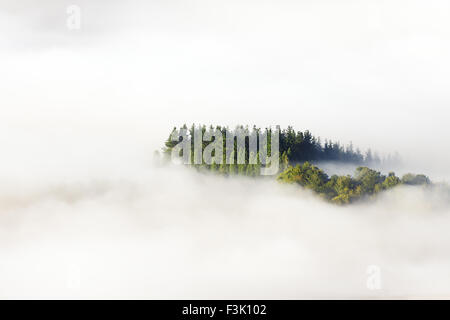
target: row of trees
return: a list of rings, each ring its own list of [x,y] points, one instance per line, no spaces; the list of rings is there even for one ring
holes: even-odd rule
[[[349,163],[361,165],[369,165],[373,164],[378,165],[383,163],[385,165],[397,163],[400,161],[398,153],[381,158],[377,152],[372,152],[370,148],[366,152],[362,153],[360,149],[354,147],[352,142],[345,146],[338,141],[334,141],[326,139],[323,143],[320,137],[316,137],[309,131],[295,131],[290,125],[285,129],[280,132],[280,154],[287,153],[290,163],[302,163],[306,161],[332,161]]]
[[[369,149],[363,154],[358,147],[356,150],[351,142],[345,147],[338,142],[329,140],[321,141],[320,137],[316,138],[308,130],[304,131],[296,131],[290,126],[286,129],[280,130],[279,137],[279,155],[281,163],[302,163],[306,161],[314,162],[323,161],[332,161],[362,165],[378,165],[382,163],[385,165],[391,165],[399,161],[398,155],[392,156],[390,155],[382,159],[376,152],[374,153]],[[267,154],[270,155],[272,127],[263,129],[254,127],[250,130],[248,127],[238,126],[233,130],[226,127],[218,126],[214,127],[212,126],[206,127],[205,125],[196,127],[193,125],[189,128],[185,125],[180,128],[189,131],[189,137],[194,137],[194,131],[200,129],[203,137],[207,131],[212,132],[216,130],[221,131],[223,138],[223,158],[225,163],[231,155],[236,159],[242,151],[244,153],[245,161],[248,164],[251,157],[255,157],[260,164],[260,154],[251,154],[248,152],[249,148],[249,141],[250,137],[259,140],[259,133],[266,132],[268,137],[268,147]],[[244,150],[239,150],[235,140],[233,152],[226,154],[226,145],[225,138],[226,132],[236,134],[238,130],[244,132],[248,135],[245,139],[245,146]],[[164,154],[169,155],[173,148],[179,141],[174,141],[169,137],[165,143]],[[225,166],[219,171],[226,172],[247,172],[247,168],[231,168]],[[207,141],[202,141],[202,151],[211,143],[214,143],[214,138],[211,142]],[[194,159],[194,140],[191,138],[191,159]],[[202,164],[212,170],[216,170],[215,166],[208,165]],[[171,135],[179,129],[174,128]]]
[[[203,171],[205,170],[225,175],[240,175],[256,177],[260,175],[260,170],[263,164],[261,152],[264,152],[266,158],[271,156],[271,139],[272,129],[268,128],[264,131],[255,127],[251,131],[247,127],[239,126],[232,130],[227,127],[218,126],[214,128],[213,126],[206,127],[205,125],[197,127],[193,125],[189,128],[185,125],[178,129],[174,128],[166,141],[163,150],[166,159],[170,158],[173,148],[182,141],[181,136],[177,141],[173,141],[172,135],[182,130],[186,130],[190,145],[190,153],[189,157],[191,166]],[[198,137],[195,132],[196,130],[201,132],[201,137],[204,137],[208,130],[211,137],[214,132],[220,132],[222,139],[222,163],[213,161],[209,164],[205,163],[203,156],[200,163],[196,162],[195,145],[194,138]],[[254,139],[257,146],[259,142],[259,133],[263,132],[267,133],[267,147],[263,150],[256,149],[253,153],[249,147],[250,139]],[[236,138],[234,138],[232,151],[228,149],[226,139],[227,134],[235,136],[243,133],[245,136],[243,146],[239,146]],[[216,143],[214,136],[210,141],[201,141],[201,150],[202,154],[208,146]],[[287,167],[288,161],[286,153],[281,159],[285,163],[284,167],[279,168],[283,170]],[[212,156],[215,156],[215,150],[212,150]],[[181,149],[180,154],[184,152]]]
[[[351,143],[345,148],[338,143],[327,140],[323,143],[308,131],[294,131],[291,126],[286,129],[279,131],[279,151],[273,155],[279,157],[279,169],[277,180],[284,183],[297,184],[305,188],[312,190],[320,196],[332,202],[340,204],[346,204],[365,197],[370,197],[382,191],[390,189],[398,185],[428,185],[432,183],[425,175],[406,174],[401,179],[392,172],[386,176],[375,170],[370,169],[367,165],[374,164],[381,161],[378,156],[369,150],[363,155],[358,148],[355,151]],[[251,130],[247,127],[239,126],[232,130],[227,127],[200,126],[196,128],[193,124],[189,129],[184,125],[181,129],[188,132],[185,137],[190,145],[190,153],[187,157],[195,168],[229,176],[240,175],[256,177],[260,175],[261,161],[263,155],[271,156],[272,134],[272,128],[259,129],[255,127]],[[214,162],[207,164],[201,155],[200,161],[195,162],[196,157],[194,138],[199,136],[197,132],[201,132],[201,151],[208,149],[210,144],[216,142],[212,132],[220,133],[222,140],[222,163]],[[335,175],[329,176],[322,170],[310,162],[313,161],[335,161],[345,163],[359,164],[355,176],[345,175],[341,176]],[[266,132],[268,144],[265,149],[251,152],[249,147],[251,139],[259,140],[259,134]],[[162,151],[169,158],[174,147],[182,141],[181,137],[174,141],[172,134],[180,132],[174,128]],[[233,149],[227,151],[226,134],[236,135],[245,133],[245,142],[243,147],[237,143],[237,139],[232,140]],[[203,141],[202,137],[206,134],[213,138],[209,141]],[[215,157],[215,147],[212,152]],[[242,158],[246,161],[236,161]]]
[[[357,167],[355,176],[346,175],[342,176],[334,175],[330,177],[322,170],[306,161],[303,165],[290,166],[277,177],[277,180],[284,183],[297,184],[305,188],[312,190],[320,196],[335,203],[342,204],[346,204],[364,197],[369,197],[382,191],[390,189],[398,185],[427,185],[431,184],[429,178],[424,175],[406,174],[401,178],[397,177],[394,172],[389,173],[387,177],[379,172],[366,167]]]

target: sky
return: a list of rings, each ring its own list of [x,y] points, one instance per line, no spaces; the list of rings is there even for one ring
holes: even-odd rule
[[[35,260],[33,243],[42,244],[43,259],[29,275],[39,274],[40,266],[54,266],[53,249],[63,254],[64,248],[54,246],[62,236],[52,228],[61,224],[64,230],[72,230],[62,243],[69,245],[72,237],[83,237],[83,225],[100,226],[108,212],[118,213],[102,232],[89,234],[101,248],[103,237],[112,243],[104,262],[109,265],[118,259],[112,254],[117,244],[112,235],[124,220],[135,228],[135,222],[125,219],[127,212],[140,212],[152,207],[142,194],[150,192],[152,200],[162,200],[172,188],[193,189],[188,207],[194,208],[205,193],[219,199],[226,185],[214,190],[213,184],[164,184],[158,189],[153,181],[161,182],[167,173],[146,173],[154,151],[160,148],[174,126],[195,123],[222,125],[292,126],[298,130],[310,130],[317,136],[354,144],[362,149],[372,148],[382,154],[399,152],[405,162],[403,170],[425,173],[435,180],[450,180],[449,155],[446,140],[450,137],[448,79],[450,72],[450,3],[444,0],[340,1],[167,0],[163,1],[115,1],[3,0],[0,9],[0,144],[1,151],[0,190],[3,227],[7,225],[2,250],[22,234],[24,242],[0,253],[7,263],[3,265],[5,273]],[[443,294],[446,284],[432,292],[420,272],[442,275],[448,259],[444,253],[448,242],[444,230],[439,229],[428,245],[429,234],[418,227],[420,221],[430,230],[442,224],[441,220],[411,220],[402,215],[392,224],[383,220],[371,228],[352,212],[345,212],[344,228],[331,233],[338,239],[355,225],[364,227],[352,236],[362,239],[360,247],[352,247],[352,239],[341,240],[346,262],[352,261],[360,250],[369,252],[358,260],[360,270],[377,257],[392,266],[395,282],[391,294]],[[261,205],[258,194],[248,193],[251,212],[273,212],[279,205],[323,213],[311,221],[316,230],[339,210],[326,208],[312,200],[298,201],[275,193]],[[299,219],[289,210],[284,224],[273,229],[275,242],[267,244],[259,232],[251,227],[252,215],[243,215],[249,232],[272,248],[269,252],[274,255],[282,244],[314,243],[315,234],[299,238],[292,229],[285,238],[275,235]],[[180,242],[167,246],[178,252],[191,252],[181,242],[199,229],[183,221],[156,235],[159,244],[177,230],[184,230]],[[432,251],[424,269],[407,269],[420,285],[412,290],[401,276],[402,266],[424,258],[422,253],[437,246],[443,250]],[[404,254],[396,261],[387,241],[372,251],[374,243],[364,233],[382,234],[387,227],[388,237]],[[340,292],[341,296],[363,296],[370,294],[356,284],[347,291],[337,282],[331,282],[329,294]],[[71,16],[66,10],[71,4],[80,7],[80,29],[72,30],[66,25]],[[142,192],[134,198],[144,207],[137,210],[133,201],[122,199],[109,202],[124,189]],[[367,211],[402,212],[412,209],[405,201],[390,207],[375,206]],[[231,242],[225,251],[239,256],[263,245],[240,248],[238,242]],[[325,241],[316,247],[305,245],[305,255],[294,255],[294,268],[314,248],[326,255]],[[293,269],[286,273],[310,290],[301,294],[320,294]],[[212,230],[218,230],[223,212],[218,209],[216,217],[202,223]],[[324,260],[323,268],[333,263],[344,270],[349,266],[336,255]],[[21,296],[19,285],[10,282],[0,294]],[[278,297],[298,297],[296,289],[280,285]],[[257,254],[246,262],[248,275],[265,256]],[[237,186],[231,194],[238,203],[230,209],[240,211],[242,186]],[[152,211],[159,217],[164,212],[179,212],[177,207],[156,206]],[[46,297],[60,293],[39,291],[42,286],[38,282],[30,294]],[[236,220],[225,219],[225,223],[241,237]],[[94,285],[81,296],[103,296]],[[135,296],[151,296],[154,291],[131,289]],[[404,240],[392,231],[399,226],[407,230]],[[102,262],[83,272],[95,277]],[[279,272],[279,265],[270,265],[265,276]],[[87,241],[78,246],[74,243],[74,253],[91,244]],[[214,267],[222,258],[213,255],[209,263]],[[204,293],[198,292],[177,292],[184,297]],[[146,242],[152,243],[146,232],[138,233]],[[306,268],[314,269],[315,260],[307,260]],[[209,235],[201,232],[196,241],[204,241]],[[202,204],[199,212],[208,212],[207,204]],[[136,244],[133,237],[122,248]],[[68,222],[61,221],[57,212],[68,218]],[[280,259],[289,262],[292,256],[287,254]],[[414,240],[418,232],[424,245]],[[48,230],[48,239],[37,230]],[[217,290],[215,297],[223,297],[224,291]],[[192,253],[200,254],[198,247],[192,246]],[[17,257],[18,248],[28,253]],[[164,249],[155,254],[164,259]],[[249,294],[259,291],[250,285]],[[149,179],[141,184],[140,175]],[[330,278],[343,276],[337,271]],[[72,206],[73,197],[81,199]],[[135,262],[141,261],[136,250]]]
[[[2,100],[1,117],[2,136],[15,146],[14,136],[65,136],[69,130],[73,136],[139,136],[157,149],[172,127],[186,123],[270,125],[293,126],[299,130],[309,129],[318,136],[353,143],[363,149],[371,148],[385,154],[397,151],[420,168],[433,161],[432,167],[445,169],[450,158],[444,144],[450,132],[446,123],[448,112],[447,76],[449,72],[449,5],[447,1],[212,1],[134,1],[123,3],[118,1],[72,2],[44,0],[37,3],[33,1],[4,1],[1,10],[0,52]],[[81,9],[80,30],[68,30],[66,8],[73,3]],[[438,143],[429,143],[432,137]]]

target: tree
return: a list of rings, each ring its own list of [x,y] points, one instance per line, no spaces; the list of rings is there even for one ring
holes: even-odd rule
[[[334,185],[334,188],[337,194],[342,194],[348,192],[349,189],[352,188],[352,180],[350,176],[338,176]]]
[[[371,149],[368,149],[366,153],[365,160],[365,162],[369,164],[372,163],[373,159],[373,157]]]
[[[213,161],[211,165],[210,169],[212,172],[216,172],[217,170],[217,166],[214,160]]]
[[[282,153],[281,159],[280,163],[281,161],[281,169],[282,171],[286,169],[289,165],[288,153],[286,151]],[[290,151],[290,150],[291,149],[287,150]]]
[[[406,174],[402,177],[402,183],[408,185],[428,185],[431,183],[429,178],[426,176],[422,174],[415,175],[410,173]]]
[[[390,172],[388,176],[383,182],[382,185],[384,189],[388,189],[393,187],[399,185],[401,182],[400,178],[396,177],[394,172]]]
[[[280,132],[279,139],[279,150],[282,169],[285,169],[287,163],[302,163],[306,161],[336,161],[359,164],[370,163],[374,158],[370,149],[364,157],[357,148],[355,152],[352,142],[345,148],[337,141],[326,139],[323,145],[320,138],[316,138],[310,131],[296,131],[290,126]],[[241,124],[233,131],[226,127],[216,126],[215,131],[225,136],[226,131],[236,134],[236,130],[242,130],[258,140],[258,133],[263,131],[259,128],[253,127],[253,131],[249,133],[248,126],[244,128]],[[191,138],[195,134],[195,127],[197,131],[201,130],[202,134],[208,133],[211,134],[214,130],[212,125],[208,127],[204,125],[192,125],[188,130]],[[165,142],[164,153],[170,155],[171,150],[178,143],[169,139]],[[235,141],[233,140],[235,155],[243,156],[247,159],[249,155],[246,149],[244,155],[240,154]],[[268,134],[268,150],[269,157],[271,152],[270,147],[271,143],[270,134],[272,129],[266,128],[264,129]],[[202,141],[201,145],[204,151],[212,151],[208,147],[213,142]],[[191,158],[194,159],[194,140],[191,139]],[[238,166],[237,171],[246,174],[247,167],[242,168]],[[222,139],[223,150],[226,150],[226,139]],[[249,144],[248,136],[245,140],[245,145]],[[181,128],[188,129],[186,125]],[[174,128],[172,132],[178,129]]]
[[[385,177],[381,175],[381,173],[377,171],[370,169],[367,167],[358,167],[356,171],[356,180],[361,186],[363,192],[368,194],[372,194],[379,191],[381,186],[377,186],[377,185],[382,183],[385,179]]]

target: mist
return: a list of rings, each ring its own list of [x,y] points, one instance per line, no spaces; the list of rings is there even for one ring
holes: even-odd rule
[[[448,123],[449,25],[449,1],[299,1],[144,1],[78,1],[82,14],[81,30],[69,31],[66,26],[68,2],[51,0],[21,2],[6,0],[0,16],[0,88],[0,298],[133,298],[236,299],[449,297],[450,238],[448,196],[437,190],[400,187],[380,195],[375,201],[342,207],[326,203],[301,188],[284,186],[270,180],[230,179],[200,174],[186,168],[154,166],[152,154],[161,148],[173,127],[191,123],[221,125],[293,126],[297,130],[310,130],[314,135],[386,154],[398,151],[404,163],[398,168],[376,168],[386,173],[393,170],[399,175],[408,172],[427,174],[433,181],[448,181],[450,154],[445,144],[450,134]],[[370,265],[380,269],[381,288],[372,291],[368,286]],[[352,173],[354,169],[325,163],[327,173]]]
[[[0,81],[2,88],[1,127],[38,132],[49,126],[56,132],[71,129],[76,134],[90,130],[120,132],[135,130],[151,139],[155,149],[171,128],[185,123],[269,125],[293,126],[299,130],[311,130],[315,135],[347,143],[351,141],[363,150],[370,148],[388,154],[397,151],[418,166],[433,166],[448,171],[449,154],[439,140],[445,140],[450,134],[446,121],[448,114],[447,76],[450,66],[448,58],[450,47],[447,34],[450,26],[448,1],[434,0],[426,4],[420,1],[343,1],[336,3],[327,0],[294,2],[290,1],[194,1],[184,4],[174,1],[134,1],[126,4],[116,1],[77,1],[82,11],[81,30],[67,30],[66,2],[45,0],[37,6],[33,1],[23,1],[21,6],[12,1],[6,1],[2,17],[0,63],[4,76]]]
[[[450,241],[446,226],[450,221],[448,196],[418,188],[400,187],[381,195],[375,201],[342,207],[326,203],[312,194],[297,187],[281,185],[272,180],[244,178],[227,178],[198,173],[188,168],[172,167],[158,167],[142,162],[141,167],[128,170],[124,176],[98,176],[94,179],[78,179],[64,183],[42,183],[34,187],[2,185],[0,214],[0,277],[2,298],[82,298],[225,299],[359,298],[438,297],[448,296],[450,284],[446,276],[450,263],[449,255]],[[382,285],[379,290],[369,290],[367,268],[374,265],[380,268]]]

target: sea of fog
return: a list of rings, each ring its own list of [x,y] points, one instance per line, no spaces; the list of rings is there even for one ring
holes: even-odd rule
[[[0,298],[124,298],[231,299],[356,298],[441,297],[450,295],[450,279],[447,275],[450,267],[450,208],[443,195],[418,188],[400,187],[381,195],[375,201],[342,207],[324,202],[308,192],[292,186],[281,185],[271,179],[227,178],[202,174],[180,167],[155,165],[149,157],[146,161],[130,163],[121,170],[109,170],[87,176],[66,174],[48,179],[3,180],[0,185]]]
[[[416,188],[396,188],[379,196],[375,201],[341,207],[324,202],[302,189],[281,185],[272,180],[230,179],[198,174],[186,168],[154,166],[152,152],[163,145],[173,127],[187,124],[287,126],[347,145],[350,141],[363,152],[369,148],[383,156],[398,151],[405,164],[399,168],[376,168],[386,174],[393,169],[398,176],[410,171],[427,175],[434,181],[450,180],[450,154],[446,141],[450,137],[448,79],[450,72],[449,1],[437,0],[430,6],[426,1],[327,1],[253,0],[141,1],[77,1],[82,13],[80,30],[67,29],[67,2],[58,0],[5,0],[0,13],[0,206],[0,298],[275,298],[379,298],[450,297],[450,209],[444,193]],[[328,173],[351,174],[356,168],[327,163],[322,165]]]

